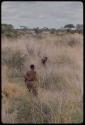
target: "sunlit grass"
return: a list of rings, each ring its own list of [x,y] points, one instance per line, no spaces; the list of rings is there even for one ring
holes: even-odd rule
[[[2,52],[6,53],[5,56],[7,55],[7,58],[10,58],[10,54],[6,52],[6,49],[9,48],[11,49],[11,54],[17,51],[18,50],[22,52],[22,53],[26,55],[26,59],[24,63],[24,68],[23,66],[22,74],[18,75],[20,72],[17,71],[17,75],[13,67],[12,69],[6,65],[2,65],[2,122],[5,123],[82,123],[83,121],[83,50],[82,46],[83,40],[82,35],[78,34],[70,34],[66,35],[66,34],[62,36],[52,35],[48,35],[44,37],[40,38],[34,37],[26,37],[26,36],[19,38],[21,39],[13,40],[12,42],[5,38],[4,40],[2,37]],[[38,98],[34,97],[33,94],[28,91],[25,85],[23,76],[25,72],[29,69],[29,65],[33,63],[35,66],[37,72],[38,82],[37,81],[38,89]],[[48,61],[46,67],[41,66],[41,59],[44,55],[48,56]],[[72,46],[68,43],[71,42]],[[15,73],[15,75],[11,74]],[[78,40],[78,45],[77,43]]]

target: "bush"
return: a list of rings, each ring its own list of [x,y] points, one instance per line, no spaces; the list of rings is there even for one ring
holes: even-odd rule
[[[13,30],[9,31],[6,31],[2,32],[2,36],[4,37],[5,36],[8,38],[17,38],[18,36],[18,35],[17,31]]]
[[[63,27],[65,28],[74,28],[76,27],[72,24],[68,24]]]
[[[1,27],[1,31],[3,38],[5,36],[9,38],[14,38],[18,37],[18,33],[17,32],[14,28],[13,25],[9,24],[2,24]]]

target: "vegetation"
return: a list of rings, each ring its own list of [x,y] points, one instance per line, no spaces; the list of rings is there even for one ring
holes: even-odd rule
[[[42,36],[43,32],[47,32],[53,34],[58,34],[60,31],[63,35],[63,32],[66,32],[66,30],[60,29],[51,28],[49,29],[45,27],[44,27],[40,29],[38,28],[40,27],[38,27],[31,29],[26,26],[20,26],[20,29],[15,29],[13,25],[9,24],[2,24],[1,27],[2,31],[1,29],[2,33],[2,37],[14,38],[15,39],[20,37],[24,35],[27,35],[28,33],[28,37],[29,36],[31,32],[31,35],[36,37],[37,38],[42,38]],[[68,32],[73,33],[79,32],[77,33],[83,33],[83,25],[82,24],[78,24],[75,26],[72,24],[68,24],[63,27],[66,28],[67,28],[67,33],[70,33]],[[76,28],[76,30],[72,31],[71,28]],[[33,31],[34,33],[32,33]],[[35,33],[35,35],[33,34]]]
[[[9,38],[13,37],[13,38],[17,37],[17,32],[14,28],[13,25],[9,24],[2,24],[1,26],[2,36],[5,37],[5,36]]]
[[[65,28],[72,28],[76,27],[72,24],[68,24],[63,27]]]
[[[26,34],[17,37],[17,40],[12,37],[11,40],[6,36],[2,38],[2,50],[1,54],[2,60],[2,94],[2,122],[5,123],[60,123],[58,124],[67,123],[82,123],[83,121],[83,35],[78,33],[73,33],[73,34],[69,32],[61,33],[61,31],[59,31],[60,34],[53,32],[52,33],[48,32],[48,34],[41,33],[42,37],[40,39],[36,36],[40,35],[36,33],[36,34],[35,38],[33,33],[30,34],[26,31],[22,31]],[[24,82],[24,74],[28,69],[30,64],[34,64],[35,66],[35,70],[37,71],[38,83],[37,81],[38,87],[38,96],[37,98],[32,95],[27,89]],[[47,64],[45,68],[41,65],[41,59],[45,54],[48,58]],[[18,32],[20,33],[20,29]],[[15,79],[18,78],[18,80]]]
[[[10,76],[13,77],[11,78],[16,77],[22,76],[22,72],[25,60],[26,60],[25,55],[24,56],[20,50],[18,50],[14,52],[9,48],[8,48],[2,51],[2,64],[7,66],[8,70],[9,68],[11,72],[9,72],[8,76],[12,75]]]
[[[25,26],[20,26],[20,29],[25,30],[29,29]]]

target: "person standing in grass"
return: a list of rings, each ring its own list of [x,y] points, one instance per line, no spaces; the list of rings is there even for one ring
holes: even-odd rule
[[[26,85],[30,92],[31,90],[33,94],[35,96],[39,95],[38,94],[37,87],[36,80],[37,82],[37,77],[35,69],[35,67],[32,63],[30,66],[30,71],[27,71],[25,75],[25,81]]]

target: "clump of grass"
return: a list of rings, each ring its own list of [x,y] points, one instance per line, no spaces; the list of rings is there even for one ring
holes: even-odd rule
[[[7,66],[8,68],[9,75],[7,72],[9,78],[14,78],[22,76],[23,72],[22,73],[23,68],[26,58],[27,57],[23,56],[23,53],[19,50],[15,52],[13,52],[10,48],[6,48],[8,49],[2,51],[2,64]]]
[[[15,121],[18,123],[50,123],[51,119],[50,116],[51,118],[51,111],[48,105],[40,102],[39,99],[33,97],[29,95],[27,95],[23,96],[25,95],[22,96],[18,98],[14,98],[14,100],[10,102],[10,107],[8,109],[7,113],[12,115],[13,117],[13,113],[16,112],[16,117]]]
[[[69,102],[65,102],[63,105],[61,119],[63,116],[62,123],[64,122],[65,124],[66,122],[69,123],[82,123],[83,121],[83,106],[81,102],[77,102],[73,101],[75,102],[71,101],[67,101]],[[82,113],[81,114],[81,112],[82,112]]]
[[[25,92],[25,88],[23,91],[23,87],[22,89],[18,83],[17,87],[16,84],[8,83],[6,83],[6,85],[5,83],[3,87],[2,85],[2,95],[6,97],[7,98],[11,98],[12,100],[13,97],[17,98],[19,96],[23,95]]]

